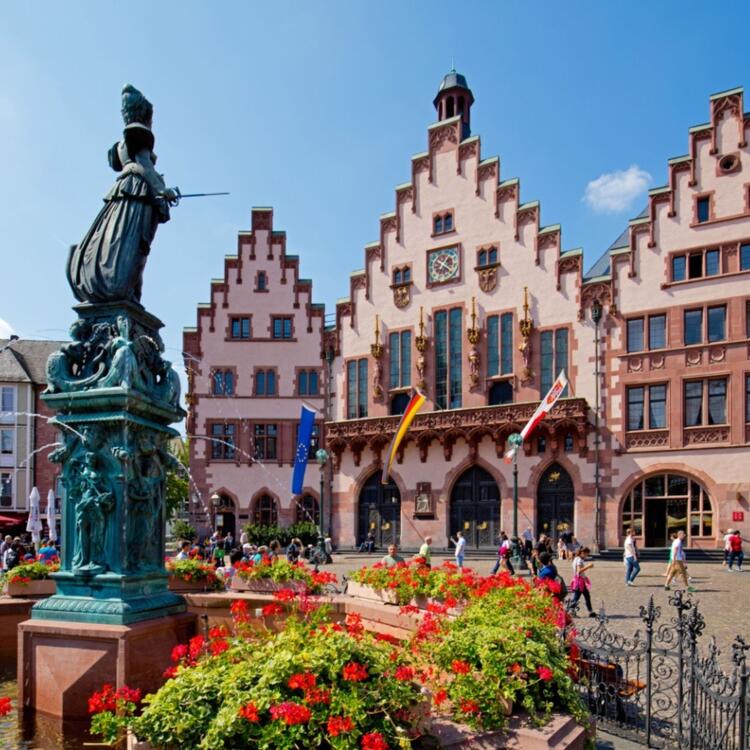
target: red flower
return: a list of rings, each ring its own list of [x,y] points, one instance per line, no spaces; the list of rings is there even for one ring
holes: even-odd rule
[[[457,674],[468,674],[471,670],[471,665],[464,661],[458,660],[453,660],[451,667],[453,671]]]
[[[312,673],[307,672],[303,673],[298,673],[291,676],[288,681],[287,684],[290,689],[299,689],[303,691],[311,690],[316,684],[316,676]]]
[[[258,710],[254,703],[250,702],[243,706],[239,710],[239,716],[245,719],[249,722],[253,723],[257,723],[259,721],[259,717]]]
[[[270,712],[273,719],[282,721],[289,726],[307,723],[311,717],[311,712],[307,707],[297,703],[291,702],[284,702],[270,708]]]
[[[439,689],[433,696],[433,701],[437,707],[439,706],[448,699],[448,692],[444,689]]]
[[[330,704],[331,699],[331,695],[330,691],[316,688],[313,688],[305,693],[304,702],[309,705],[323,704],[327,705]]]
[[[418,606],[412,605],[405,605],[400,608],[400,614],[409,615],[414,614],[418,614],[420,610]]]
[[[111,684],[105,684],[99,692],[95,692],[88,700],[88,709],[89,713],[94,714],[107,711],[114,712],[116,709],[116,692]]]
[[[0,700],[0,716],[4,716],[8,714],[12,709],[11,698],[7,697],[2,697]]]
[[[124,686],[118,690],[116,694],[116,698],[127,702],[138,703],[141,701],[142,694],[140,689],[134,689]]]
[[[171,679],[176,676],[177,672],[177,667],[171,666],[164,671],[162,676],[166,679]]]
[[[229,643],[222,638],[217,638],[210,643],[209,649],[212,656],[217,656],[230,648]]]
[[[553,678],[553,673],[551,669],[545,666],[541,666],[536,669],[537,674],[542,681],[551,681]]]
[[[364,634],[364,628],[361,616],[357,613],[351,613],[346,616],[345,622],[347,630],[351,636],[360,637]]]
[[[369,675],[366,667],[357,662],[350,662],[343,667],[342,675],[344,680],[355,682],[358,681],[363,681],[367,679]]]
[[[394,675],[397,680],[402,681],[410,681],[414,679],[414,670],[410,667],[406,666],[402,666],[397,668]]]
[[[521,665],[517,663],[513,663],[515,664],[511,665],[510,670],[514,675],[520,675],[523,671],[523,669]]]
[[[479,704],[473,700],[465,699],[460,702],[460,708],[463,713],[470,714],[475,714],[479,712]]]
[[[284,611],[283,607],[277,603],[271,603],[264,606],[261,611],[263,616],[273,616],[282,614]]]
[[[188,654],[188,648],[186,644],[179,644],[173,648],[171,654],[171,658],[173,662],[179,662],[186,658]]]
[[[282,589],[274,593],[274,598],[280,601],[288,602],[292,601],[297,597],[294,591],[290,589]]]
[[[335,737],[352,730],[355,725],[350,717],[332,716],[328,718],[327,729],[330,736]]]
[[[240,623],[246,622],[250,619],[247,602],[244,600],[236,600],[231,603],[230,611],[235,622]]]
[[[448,606],[444,604],[440,604],[435,602],[432,602],[427,605],[427,611],[436,614],[446,614],[448,610]]]
[[[373,732],[363,735],[361,745],[362,750],[389,750],[389,747],[383,735],[378,732]]]
[[[229,632],[226,626],[221,625],[212,627],[209,631],[209,637],[213,639],[218,638],[222,638],[228,636]]]

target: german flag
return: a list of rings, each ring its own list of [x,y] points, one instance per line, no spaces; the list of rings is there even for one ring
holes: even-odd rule
[[[408,429],[416,414],[422,406],[426,399],[424,395],[418,391],[415,392],[406,408],[399,423],[398,427],[387,452],[385,464],[382,474],[381,483],[384,485],[388,484],[390,471],[392,465],[395,459],[396,453]]]

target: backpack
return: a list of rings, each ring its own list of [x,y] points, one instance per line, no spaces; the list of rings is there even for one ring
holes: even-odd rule
[[[566,584],[562,576],[558,574],[554,580],[559,584],[560,588],[560,592],[556,595],[560,601],[564,600],[568,593],[568,589]]]

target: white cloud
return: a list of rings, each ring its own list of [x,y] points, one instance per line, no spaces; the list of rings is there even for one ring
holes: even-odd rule
[[[651,175],[636,165],[631,165],[627,170],[616,171],[602,174],[596,179],[588,183],[584,194],[583,199],[594,211],[601,213],[616,213],[630,209],[635,199],[645,192],[652,180]]]
[[[6,321],[0,318],[0,339],[7,339],[13,333],[13,329],[11,325]]]

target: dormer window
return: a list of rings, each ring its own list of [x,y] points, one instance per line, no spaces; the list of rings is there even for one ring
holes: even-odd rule
[[[453,210],[436,214],[433,217],[433,236],[447,233],[454,231],[454,221]]]

